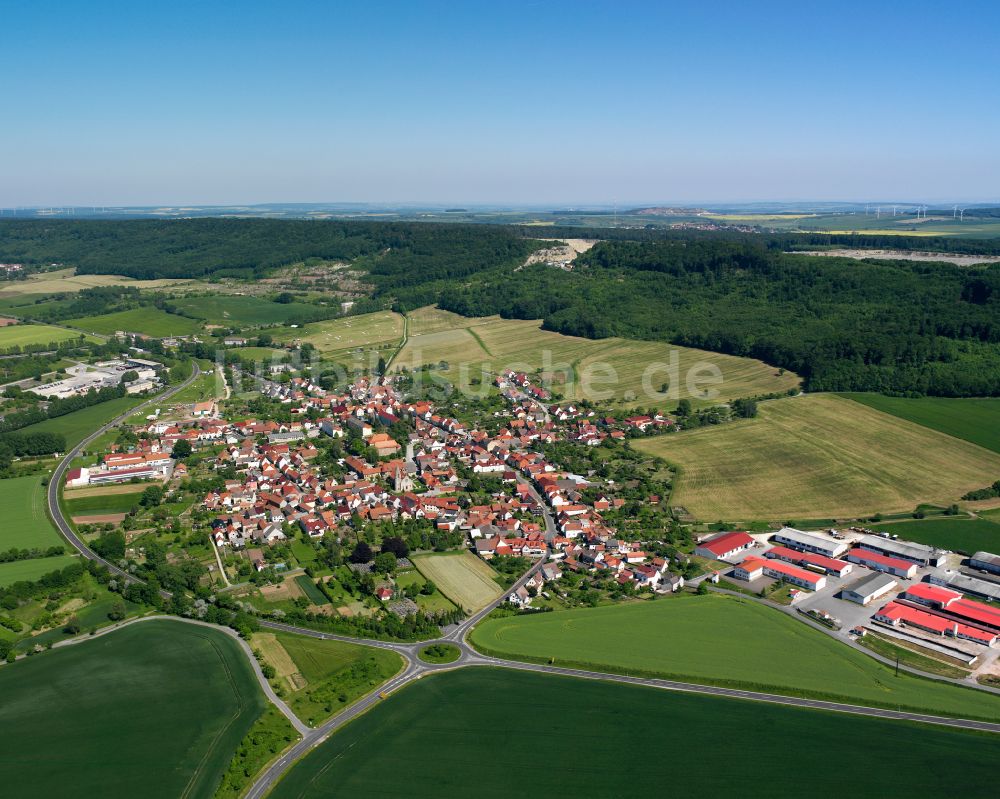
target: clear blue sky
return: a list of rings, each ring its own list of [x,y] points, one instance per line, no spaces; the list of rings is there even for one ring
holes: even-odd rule
[[[104,2],[0,0],[0,206],[44,204],[150,204],[345,201],[477,203],[588,203],[773,199],[1000,200],[1000,2],[860,2],[491,2]]]

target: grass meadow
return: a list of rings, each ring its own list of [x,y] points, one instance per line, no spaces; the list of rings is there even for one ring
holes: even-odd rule
[[[141,397],[127,396],[114,399],[57,417],[45,420],[23,428],[21,432],[41,432],[62,433],[66,438],[67,448],[71,448],[107,422],[144,401]]]
[[[392,651],[342,642],[282,633],[262,633],[254,633],[252,645],[263,653],[266,661],[274,667],[277,674],[276,681],[286,692],[286,699],[295,714],[307,724],[314,726],[376,688],[399,671],[403,665],[402,659]]]
[[[292,328],[270,331],[276,341],[286,342],[292,340],[311,343],[325,358],[334,359],[350,358],[359,349],[385,351],[387,357],[403,338],[403,316],[390,311],[383,311],[306,324],[300,328]]]
[[[843,794],[848,780],[851,796],[876,799],[900,793],[901,781],[928,796],[993,797],[996,737],[949,729],[782,706],[499,669],[476,668],[433,675],[408,686],[338,732],[298,763],[273,790],[272,799],[319,799],[331,796],[404,796],[419,799],[463,799],[473,794],[481,799],[579,797],[583,799],[663,794],[665,784],[696,784],[699,795],[775,796],[806,785],[809,793],[823,798]],[[819,779],[834,763],[847,764],[842,779]],[[547,754],[556,754],[566,765],[541,765]],[[761,763],[780,761],[780,775]]]
[[[504,657],[638,675],[653,676],[880,706],[994,720],[1000,719],[1000,697],[902,674],[895,676],[893,670],[777,610],[753,602],[720,595],[682,596],[655,601],[485,620],[472,631],[471,642],[482,651]]]
[[[143,307],[124,311],[67,320],[66,324],[98,334],[111,335],[118,331],[123,331],[142,334],[157,338],[178,335],[190,335],[198,332],[203,328],[200,322],[151,307]]]
[[[20,549],[45,548],[64,543],[47,516],[46,507],[46,490],[39,475],[30,476],[0,480],[0,507],[4,507],[5,515],[4,522],[0,529],[0,551],[16,548]]]
[[[38,345],[46,345],[57,342],[76,341],[82,335],[78,331],[50,325],[38,324],[18,324],[0,327],[0,350],[17,346],[22,347]],[[98,341],[93,336],[84,336],[89,341]]]
[[[234,641],[220,632],[172,621],[153,621],[130,626],[94,640],[29,658],[0,669],[0,726],[18,733],[5,736],[0,777],[8,796],[39,797],[82,796],[142,796],[148,799],[210,799],[243,736],[266,705],[247,658]]]
[[[76,560],[75,556],[67,555],[60,556],[23,560],[0,563],[0,587],[4,587],[20,581],[33,581],[45,574],[65,568]]]
[[[324,310],[317,306],[303,303],[278,303],[257,297],[247,296],[212,295],[199,297],[187,297],[173,300],[172,304],[186,316],[190,316],[212,324],[227,326],[248,326],[282,324],[293,320],[313,318]]]
[[[981,550],[996,552],[1000,551],[1000,522],[987,518],[941,517],[937,518],[871,525],[873,529],[899,535],[900,538],[970,555]]]
[[[845,518],[913,510],[919,503],[950,504],[969,491],[987,485],[1000,476],[1000,456],[956,438],[833,395],[818,394],[763,402],[755,419],[641,440],[632,444],[638,449],[663,458],[681,469],[671,503],[684,507],[700,520],[767,520]]]

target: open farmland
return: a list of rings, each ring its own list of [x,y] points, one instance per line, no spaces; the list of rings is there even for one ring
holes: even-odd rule
[[[390,311],[383,311],[307,324],[301,328],[270,331],[276,340],[285,341],[295,340],[310,343],[325,356],[333,355],[343,357],[351,354],[359,348],[391,351],[403,338],[403,316]]]
[[[45,420],[21,429],[22,433],[46,432],[63,434],[66,438],[68,448],[70,448],[101,426],[112,419],[144,401],[142,397],[128,396],[114,399],[57,417]]]
[[[790,518],[849,518],[881,512],[905,512],[922,502],[949,504],[971,490],[989,484],[1000,475],[1000,456],[969,443],[832,395],[810,395],[762,403],[756,419],[636,441],[634,447],[667,460],[681,469],[672,501],[702,520],[784,520]]]
[[[279,303],[252,296],[237,296],[214,295],[198,297],[187,297],[172,301],[172,305],[179,313],[214,324],[228,326],[246,326],[280,324],[296,320],[306,321],[324,313],[324,309],[318,306],[302,303]]]
[[[696,779],[699,793],[709,796],[781,794],[787,786],[808,785],[821,797],[845,792],[844,784],[819,781],[817,775],[829,772],[831,759],[850,765],[850,794],[875,799],[899,793],[901,778],[927,796],[991,797],[995,792],[994,737],[962,731],[713,697],[679,694],[647,688],[481,667],[434,675],[408,687],[328,739],[293,768],[270,795],[276,799],[319,799],[331,796],[398,796],[441,799],[475,797],[506,799],[513,796],[543,799],[571,795],[582,799],[663,794],[666,776],[664,767],[619,767],[607,744],[627,753],[629,764],[674,763],[669,773],[680,774],[677,764],[700,764]],[[554,744],[566,755],[566,767],[538,768],[539,754]],[[761,764],[775,757],[776,746],[780,747],[780,776],[772,768],[761,772]],[[710,757],[724,751],[725,765],[712,765]],[[739,742],[739,746],[720,744],[721,736]],[[544,717],[544,726],[524,721]],[[502,754],[495,743],[503,738]]]
[[[85,330],[100,334],[111,335],[118,331],[141,334],[157,338],[179,335],[188,335],[199,332],[202,328],[202,324],[194,320],[173,314],[151,307],[143,307],[124,311],[67,320],[66,324]]]
[[[20,581],[33,581],[45,574],[65,568],[76,560],[76,556],[66,555],[59,556],[6,562],[0,564],[0,587],[7,586]]]
[[[457,554],[412,555],[411,560],[425,578],[432,581],[445,596],[457,605],[467,611],[475,611],[484,606],[497,597],[502,591],[501,585],[495,581],[496,572],[483,561],[469,552],[465,551]]]
[[[84,796],[142,796],[148,799],[211,798],[243,735],[264,708],[265,701],[244,653],[232,639],[219,632],[171,620],[139,623],[91,641],[24,660],[0,669],[0,725],[18,734],[5,736],[0,776],[8,796],[35,797]]]
[[[4,510],[4,522],[0,529],[0,552],[13,548],[24,549],[38,548],[42,549],[62,544],[62,540],[51,523],[46,512],[46,494],[39,475],[21,477],[0,480],[0,505]]]
[[[1000,523],[987,518],[939,517],[937,518],[871,525],[873,529],[899,535],[900,538],[955,551],[959,551],[969,555],[982,550],[993,552],[1000,552]]]
[[[64,508],[72,516],[100,515],[126,513],[140,504],[141,494],[135,493],[117,493],[80,497],[64,496]],[[137,487],[144,490],[149,484],[138,484]]]
[[[1000,697],[903,674],[895,676],[892,669],[775,609],[717,594],[702,597],[684,596],[661,600],[485,620],[472,631],[471,642],[479,649],[493,655],[573,667],[666,678],[785,694],[994,720],[1000,718]]]
[[[1000,454],[1000,398],[948,398],[936,397],[904,398],[868,393],[847,393],[842,396],[889,414],[979,445]]]
[[[83,334],[77,331],[55,326],[40,324],[19,324],[0,327],[0,350],[12,347],[24,347],[78,340]],[[92,336],[83,336],[88,341],[98,341]]]
[[[412,313],[408,341],[394,363],[395,367],[448,363],[440,373],[455,382],[461,378],[464,364],[469,379],[485,372],[493,376],[507,369],[532,372],[540,370],[553,373],[553,390],[569,399],[601,398],[604,390],[619,401],[648,405],[687,397],[700,406],[717,400],[704,394],[705,389],[718,389],[718,400],[790,391],[800,384],[796,375],[769,366],[760,361],[655,342],[612,338],[593,340],[541,330],[538,320],[506,320],[495,317],[468,319],[436,309],[420,309]],[[702,377],[691,371],[701,365],[718,368],[723,378],[720,384],[698,383]],[[667,383],[676,394],[666,398],[646,393],[661,392]],[[697,383],[688,386],[689,372]]]
[[[3,285],[0,296],[35,295],[75,292],[88,288],[111,286],[126,286],[141,289],[156,289],[183,284],[191,281],[170,279],[140,280],[121,276],[89,274],[77,275],[72,268],[36,274],[23,281],[10,282]]]
[[[262,651],[268,663],[275,667],[280,684],[288,692],[287,701],[296,715],[309,725],[314,726],[376,688],[399,671],[403,665],[402,659],[392,651],[343,642],[282,633],[255,633],[252,645]]]

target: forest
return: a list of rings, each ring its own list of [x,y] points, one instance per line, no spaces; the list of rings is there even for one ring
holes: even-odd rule
[[[1000,266],[969,268],[944,263],[864,262],[786,254],[762,239],[738,237],[603,242],[579,258],[571,274],[539,265],[516,273],[484,272],[470,282],[441,292],[438,299],[442,308],[470,316],[497,314],[510,318],[543,318],[545,329],[592,338],[615,336],[658,340],[758,359],[800,373],[809,390],[851,390],[914,395],[975,396],[1000,394]]]
[[[0,261],[25,263],[29,265],[54,263],[76,268],[78,273],[125,275],[139,279],[221,277],[257,278],[275,269],[312,258],[336,261],[360,261],[375,277],[380,286],[409,285],[416,281],[454,278],[526,256],[534,247],[512,228],[500,226],[441,224],[209,218],[181,220],[0,220]]]

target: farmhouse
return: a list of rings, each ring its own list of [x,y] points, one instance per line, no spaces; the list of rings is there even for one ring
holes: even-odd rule
[[[750,582],[758,579],[763,576],[766,561],[760,558],[754,557],[748,557],[735,567],[732,575],[738,579]]]
[[[860,547],[850,550],[847,556],[848,560],[874,570],[888,573],[900,578],[911,579],[915,576],[918,567],[913,562],[889,556]]]
[[[871,602],[882,597],[891,592],[898,586],[896,580],[885,574],[877,573],[868,576],[843,589],[841,595],[843,599],[863,605],[867,605]]]
[[[788,527],[784,527],[775,534],[772,539],[774,543],[804,552],[810,552],[822,555],[829,558],[838,558],[850,548],[847,543],[804,532]]]
[[[945,554],[942,550],[932,547],[912,542],[896,540],[876,535],[866,535],[861,538],[859,545],[869,550],[893,557],[911,561],[920,566],[939,566],[943,562]]]
[[[903,596],[908,600],[939,609],[946,608],[951,603],[963,597],[961,593],[945,588],[925,583],[919,583],[908,588]]]
[[[712,537],[699,544],[695,550],[696,555],[711,559],[722,560],[744,551],[754,546],[755,542],[753,538],[745,532],[727,532]]]

